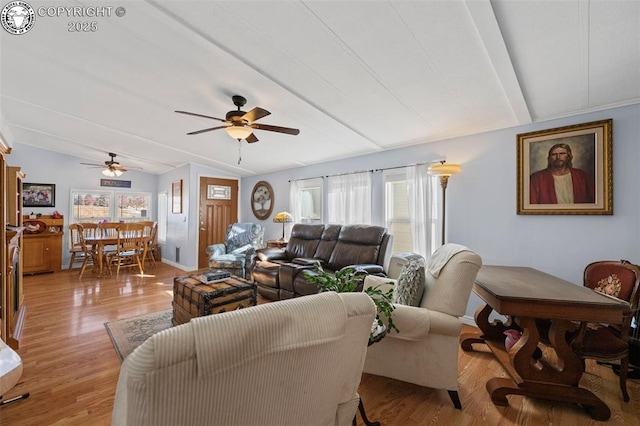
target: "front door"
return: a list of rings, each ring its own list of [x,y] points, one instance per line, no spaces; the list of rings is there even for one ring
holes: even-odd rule
[[[225,238],[225,232],[228,225],[237,222],[238,218],[238,199],[238,180],[232,180],[200,177],[199,225],[199,245],[198,268],[204,268],[208,267],[208,256],[206,252],[206,248],[211,245],[217,243],[223,243]]]

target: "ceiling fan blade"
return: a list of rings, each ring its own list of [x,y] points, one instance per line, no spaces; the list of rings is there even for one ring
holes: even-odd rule
[[[193,135],[211,131],[228,127],[229,126],[216,126],[218,127],[209,128],[197,131],[187,133],[187,135]]]
[[[267,116],[271,114],[270,112],[264,109],[257,107],[256,107],[243,115],[242,119],[246,120],[250,123],[251,123],[259,119]]]
[[[92,163],[80,163],[81,165],[85,165],[95,167],[105,167],[104,165]]]
[[[249,126],[255,129],[270,131],[288,134],[293,135],[297,135],[300,133],[299,129],[290,128],[270,125],[253,123]]]
[[[254,135],[256,134],[252,133],[245,139],[248,143],[254,143],[259,141],[259,139]]]
[[[189,115],[206,118],[212,119],[224,122],[228,122],[225,120],[220,118],[204,115],[190,112],[177,110],[174,112],[179,113]]]

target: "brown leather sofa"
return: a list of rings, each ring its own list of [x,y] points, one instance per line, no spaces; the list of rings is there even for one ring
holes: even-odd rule
[[[333,272],[348,267],[371,274],[384,275],[391,253],[392,237],[384,227],[369,225],[343,225],[295,224],[292,229],[290,238],[285,248],[268,248],[256,250],[257,259],[252,272],[259,294],[270,300],[279,300],[317,293],[318,289],[316,285],[308,282],[304,272],[313,273],[313,265],[319,261],[325,271]]]

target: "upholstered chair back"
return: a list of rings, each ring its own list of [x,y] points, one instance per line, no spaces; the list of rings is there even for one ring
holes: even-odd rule
[[[246,425],[352,425],[359,399],[357,392],[365,359],[370,331],[375,315],[375,307],[367,294],[327,292],[215,315],[194,318],[189,323],[156,333],[124,360],[117,385],[112,420],[113,425]]]
[[[290,260],[296,258],[313,258],[319,243],[321,237],[325,229],[325,225],[319,224],[294,224],[292,228],[289,240],[285,250],[286,257]]]
[[[404,252],[402,253],[397,253],[392,256],[389,262],[387,273],[388,277],[394,279],[398,279],[403,269],[411,259],[416,259],[424,261],[423,257],[417,254],[408,252]],[[423,280],[423,286],[425,285]]]
[[[446,313],[460,318],[465,314],[468,301],[475,278],[482,263],[480,256],[461,245],[448,243],[442,246],[436,250],[428,261],[425,273],[425,291],[420,306],[427,309]]]
[[[249,245],[253,246],[256,249],[264,247],[264,228],[262,225],[253,223],[233,223],[227,227],[225,241],[226,253],[231,253],[235,250],[244,246]]]
[[[362,264],[377,264],[385,266],[379,261],[383,243],[387,234],[387,229],[383,227],[370,225],[344,225],[340,230],[337,241],[328,261],[328,268],[332,270],[339,270],[349,265]]]
[[[323,260],[324,262],[328,262],[331,255],[337,242],[342,226],[333,224],[334,225],[326,225],[324,230],[322,234],[315,253],[314,258]]]

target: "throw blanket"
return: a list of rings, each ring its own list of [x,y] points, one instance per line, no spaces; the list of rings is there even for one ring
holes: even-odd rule
[[[429,260],[427,267],[427,271],[437,279],[441,271],[452,257],[456,254],[463,251],[469,251],[469,249],[462,245],[452,243],[448,243],[437,249],[433,254]]]

